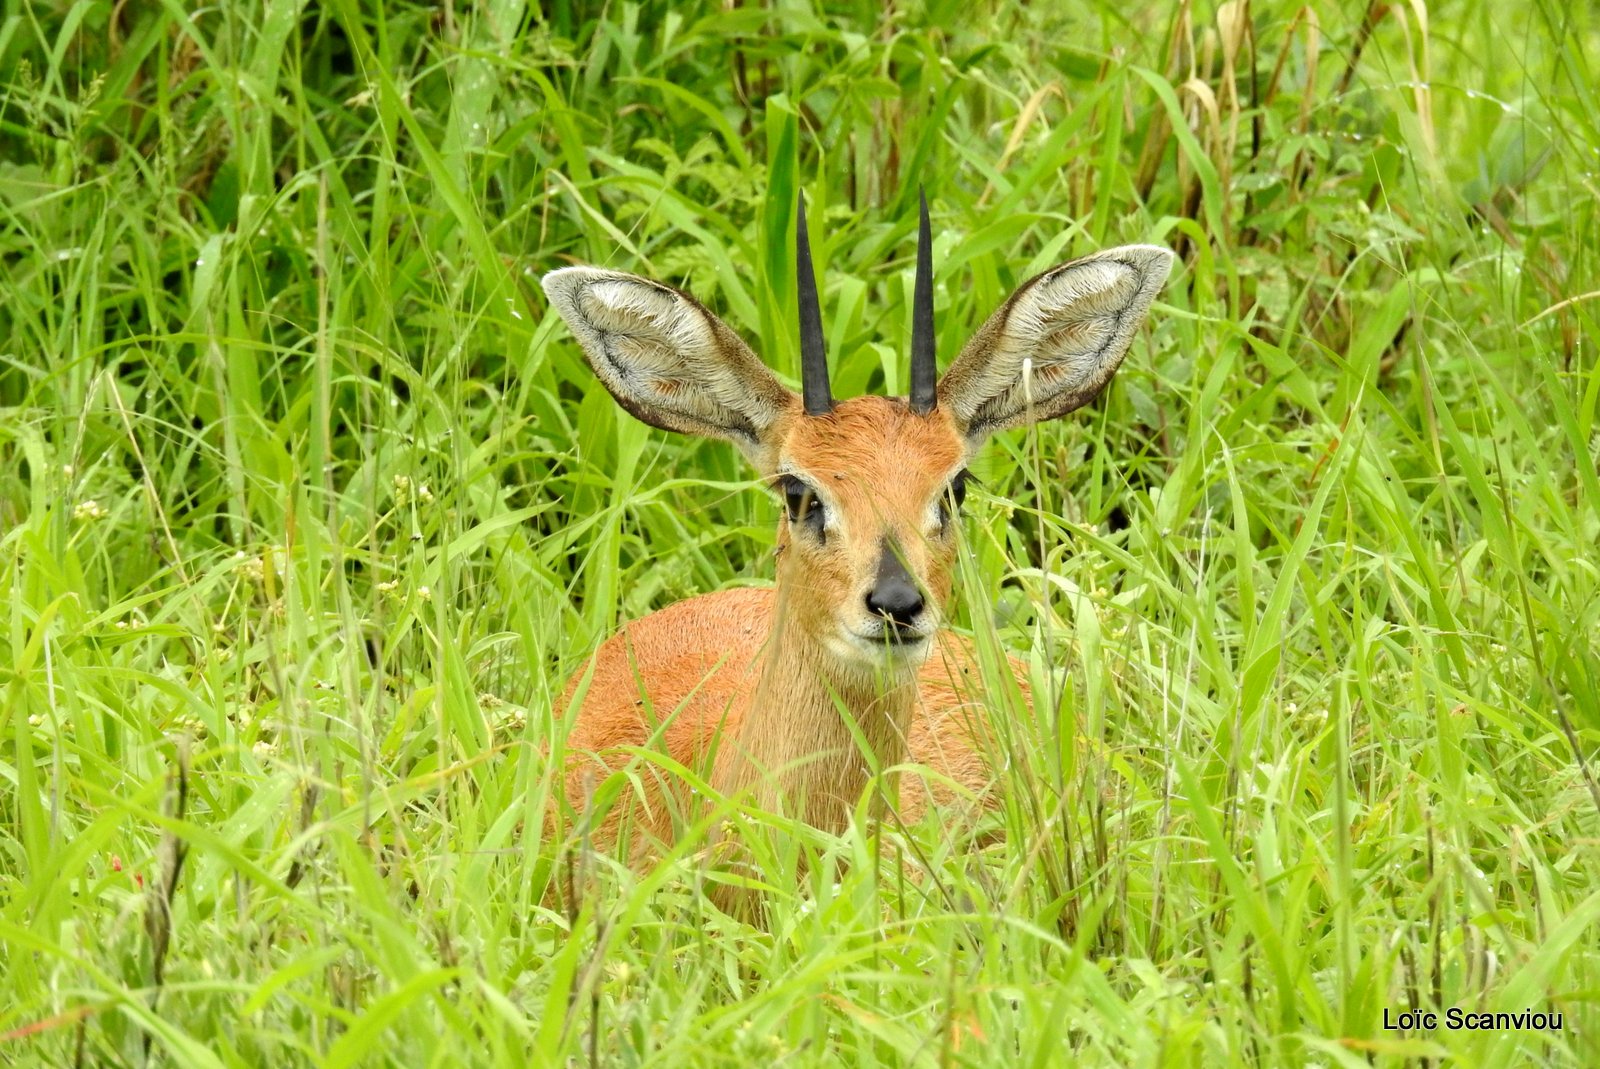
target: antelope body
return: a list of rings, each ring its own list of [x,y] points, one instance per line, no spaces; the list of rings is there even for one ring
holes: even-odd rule
[[[682,601],[625,625],[568,684],[567,698],[582,701],[567,742],[567,796],[575,805],[645,745],[703,775],[721,792],[787,810],[828,831],[844,828],[872,773],[856,731],[882,770],[913,760],[935,772],[929,783],[951,782],[981,797],[992,780],[981,746],[985,708],[972,651],[939,623],[949,592],[967,463],[994,431],[1064,415],[1096,397],[1112,376],[1171,268],[1172,254],[1155,246],[1124,246],[1058,266],[1022,285],[973,337],[940,381],[933,350],[931,240],[923,202],[913,314],[911,389],[909,398],[859,397],[835,403],[830,394],[802,204],[797,231],[803,394],[787,389],[732,330],[689,295],[655,281],[608,270],[574,266],[545,275],[543,288],[576,337],[597,376],[623,408],[654,427],[731,440],[786,506],[778,534],[776,587],[728,590]],[[654,763],[639,762],[637,804],[615,804],[590,832],[602,848],[614,842],[625,810],[632,813],[636,853],[654,840],[670,843],[673,815],[694,816],[684,779]],[[906,776],[898,784],[901,815],[914,821],[930,800],[921,777]]]

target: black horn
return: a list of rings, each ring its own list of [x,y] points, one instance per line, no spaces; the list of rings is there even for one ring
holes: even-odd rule
[[[928,209],[925,193],[919,189],[920,213],[916,271],[913,298],[909,405],[914,412],[924,415],[936,408],[937,369],[935,349],[933,310],[932,243]]]
[[[803,399],[806,413],[813,416],[828,414],[833,408],[828,373],[817,288],[813,268],[808,237],[803,192],[799,196],[796,245],[798,301]]]

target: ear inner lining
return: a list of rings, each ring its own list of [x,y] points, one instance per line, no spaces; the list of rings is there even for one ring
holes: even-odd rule
[[[1169,251],[1155,246],[1130,246],[1107,251],[1053,268],[1021,286],[972,338],[939,384],[940,403],[947,406],[971,444],[998,430],[1064,415],[1096,398],[1114,374],[1168,274],[1173,257]]]
[[[566,268],[548,274],[542,282],[553,306],[567,322],[598,378],[624,410],[650,425],[666,430],[730,439],[758,465],[762,464],[768,429],[798,401],[723,322],[688,295],[669,286],[627,274],[590,268]]]

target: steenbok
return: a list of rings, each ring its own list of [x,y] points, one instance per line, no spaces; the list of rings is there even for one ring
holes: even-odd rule
[[[777,534],[776,586],[725,590],[682,601],[628,624],[603,644],[567,687],[567,702],[582,701],[566,744],[568,799],[580,806],[607,775],[635,761],[621,799],[589,829],[596,846],[612,846],[627,811],[638,848],[672,843],[674,817],[696,816],[685,777],[665,770],[674,763],[704,775],[722,793],[793,814],[824,830],[842,831],[877,769],[914,761],[933,769],[929,783],[953,782],[982,798],[993,777],[983,756],[984,709],[971,690],[978,673],[972,649],[939,625],[948,599],[968,463],[993,432],[1065,415],[1094,399],[1110,380],[1168,275],[1172,253],[1142,244],[1111,249],[1055,267],[1021,286],[976,333],[941,380],[935,364],[930,230],[925,199],[918,234],[909,397],[832,398],[802,203],[796,232],[803,393],[790,391],[728,326],[685,292],[643,277],[590,267],[566,267],[544,276],[543,287],[607,389],[624,409],[657,428],[729,440],[741,450],[786,509]],[[927,783],[907,775],[897,787],[901,816],[913,821],[927,805]],[[636,761],[641,746],[671,758]]]

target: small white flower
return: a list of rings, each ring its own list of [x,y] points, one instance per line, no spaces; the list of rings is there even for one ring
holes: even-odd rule
[[[265,565],[262,555],[249,553],[243,550],[239,550],[234,554],[233,559],[237,567],[246,580],[255,583],[263,582]]]
[[[75,520],[82,521],[94,521],[102,519],[108,514],[97,500],[90,499],[81,502],[75,506],[73,514]]]
[[[431,589],[426,584],[418,587],[416,592],[419,598],[424,601],[431,601]]]

